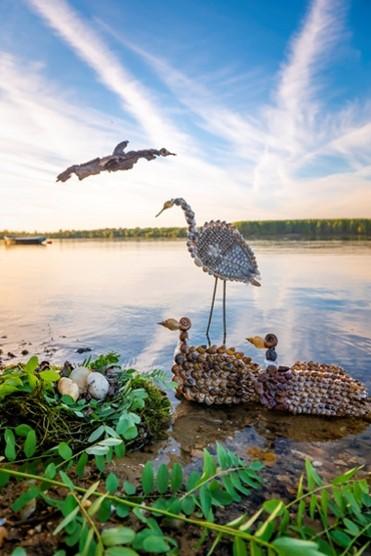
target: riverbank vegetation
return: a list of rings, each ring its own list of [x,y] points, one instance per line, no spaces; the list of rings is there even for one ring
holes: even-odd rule
[[[371,239],[371,219],[313,219],[279,220],[241,221],[234,223],[244,236],[253,239],[305,239],[309,240],[322,239]],[[174,239],[186,237],[186,228],[179,227],[155,228],[137,228],[106,228],[90,230],[60,230],[56,232],[25,232],[4,230],[0,233],[0,237],[7,235],[45,235],[51,238],[61,239]]]
[[[29,514],[30,508],[41,511],[41,523],[48,519],[49,529],[43,540],[45,552],[34,552],[29,542],[20,542],[12,553],[5,519],[2,531],[3,554],[18,556],[40,554],[92,556],[138,556],[142,554],[165,554],[169,556],[185,554],[255,556],[333,556],[362,555],[371,543],[371,499],[369,485],[365,477],[359,476],[360,468],[351,469],[330,481],[324,481],[307,459],[295,496],[290,501],[274,498],[266,499],[252,515],[242,514],[231,520],[225,520],[226,508],[236,505],[262,486],[262,464],[257,461],[248,463],[217,443],[215,455],[204,449],[202,469],[185,474],[179,464],[153,466],[153,462],[147,462],[138,481],[123,480],[113,471],[103,474],[87,485],[83,475],[75,470],[68,459],[57,464],[51,461],[42,470],[31,472],[24,463],[20,469],[4,465],[0,466],[0,487],[3,497],[11,503],[8,514]],[[56,519],[49,521],[53,513]],[[30,549],[26,552],[22,545]]]
[[[67,555],[92,556],[137,556],[141,554],[194,555],[279,556],[362,555],[371,543],[371,498],[368,479],[360,466],[329,480],[323,480],[308,459],[294,495],[289,499],[255,497],[264,487],[264,465],[258,460],[247,461],[218,443],[212,451],[203,450],[202,460],[186,470],[174,459],[168,464],[147,460],[137,477],[129,477],[125,458],[128,449],[135,449],[167,430],[170,405],[168,398],[159,390],[158,383],[167,389],[173,386],[160,370],[142,376],[134,371],[119,369],[117,356],[113,353],[84,361],[86,368],[107,374],[110,369],[117,368],[118,391],[109,402],[85,399],[76,400],[57,393],[55,386],[60,374],[69,370],[42,364],[33,356],[27,363],[8,367],[0,376],[0,442],[1,446],[0,481],[0,551],[5,556]],[[258,501],[253,512],[241,512],[242,502],[250,497]],[[29,403],[25,412],[22,408],[26,400],[35,400],[35,406]],[[46,410],[51,405],[56,419]],[[71,438],[71,428],[78,426]],[[11,411],[12,401],[16,410]]]

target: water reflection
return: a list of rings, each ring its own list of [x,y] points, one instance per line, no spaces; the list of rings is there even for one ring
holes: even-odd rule
[[[156,367],[170,369],[177,335],[155,324],[164,318],[188,315],[192,320],[191,343],[203,343],[212,290],[212,279],[193,265],[182,242],[59,241],[45,248],[18,246],[7,250],[0,245],[0,347],[6,355],[9,350],[19,356],[22,348],[59,361],[66,359],[80,360],[85,357],[76,353],[78,347],[89,347],[96,353],[114,350],[122,353],[122,361],[144,370]],[[299,359],[312,359],[339,364],[371,387],[371,243],[285,243],[255,242],[254,246],[263,278],[263,288],[257,288],[231,283],[227,290],[228,342],[262,362],[264,355],[245,342],[245,336],[274,331],[279,337],[278,353],[282,364]],[[330,421],[325,419],[287,416],[252,408],[206,409],[181,403],[176,412],[172,435],[162,447],[162,454],[176,453],[190,459],[193,451],[220,439],[242,451],[255,444],[282,454],[295,450],[321,459],[337,460],[366,457],[371,443],[365,421],[342,420]],[[212,338],[216,342],[222,338],[221,297],[219,297],[213,319]],[[279,460],[278,469],[285,469],[293,457]]]
[[[359,434],[367,430],[369,424],[366,420],[346,418],[331,419],[314,416],[293,416],[282,413],[265,410],[257,406],[253,407],[240,406],[238,409],[225,407],[207,408],[183,401],[176,409],[172,435],[178,443],[181,450],[186,454],[192,454],[195,450],[199,450],[212,445],[217,441],[231,440],[236,446],[240,445],[239,441],[242,429],[243,445],[257,444],[273,450],[276,439],[283,438],[297,442],[324,442],[337,440]]]

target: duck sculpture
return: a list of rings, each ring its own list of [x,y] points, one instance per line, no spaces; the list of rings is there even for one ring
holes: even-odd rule
[[[170,330],[179,332],[179,344],[175,354],[175,360],[172,370],[177,385],[177,396],[190,401],[194,401],[208,405],[235,404],[258,401],[258,396],[254,384],[260,369],[258,365],[242,352],[238,351],[233,347],[210,345],[192,346],[188,344],[188,332],[191,327],[191,320],[185,316],[178,320],[171,318],[158,323]]]
[[[224,404],[259,403],[268,409],[292,413],[333,417],[364,417],[370,415],[371,408],[366,388],[362,383],[348,375],[342,368],[332,364],[309,362],[297,362],[290,367],[278,365],[276,348],[278,341],[276,334],[268,334],[264,337],[256,336],[246,339],[256,347],[266,350],[266,368],[262,367],[241,351],[237,351],[234,347],[218,346],[192,346],[188,344],[188,333],[192,324],[189,318],[183,317],[178,320],[171,318],[158,323],[170,330],[179,332],[179,343],[175,353],[172,370],[177,387],[177,397],[211,406]]]
[[[350,376],[340,367],[333,364],[320,363],[311,361],[307,362],[298,361],[290,367],[278,366],[276,348],[279,339],[273,334],[268,334],[263,338],[257,335],[246,339],[258,349],[266,349],[266,369],[259,374],[256,381],[256,388],[261,404],[270,409],[285,411],[295,414],[319,415],[333,417],[342,417],[346,416],[363,417],[370,413],[370,406],[367,391],[363,384]]]

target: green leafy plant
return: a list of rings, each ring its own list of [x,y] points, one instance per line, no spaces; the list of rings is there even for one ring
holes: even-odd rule
[[[156,469],[150,461],[145,465],[138,484],[125,481],[121,484],[120,479],[112,472],[107,476],[104,487],[97,481],[88,488],[79,487],[64,471],[48,470],[41,476],[0,467],[0,474],[34,481],[13,504],[14,511],[18,511],[32,499],[39,498],[62,514],[62,518],[55,530],[55,534],[62,535],[64,544],[88,556],[131,556],[144,553],[177,554],[177,542],[168,525],[172,520],[191,525],[200,530],[199,547],[204,545],[208,556],[216,553],[220,543],[229,543],[234,556],[256,555],[261,556],[326,556],[363,555],[371,543],[371,497],[367,479],[358,477],[361,468],[354,468],[328,482],[323,481],[308,460],[305,465],[305,473],[300,477],[296,497],[288,502],[273,498],[265,501],[253,515],[242,515],[232,521],[222,524],[215,522],[214,509],[231,505],[262,485],[259,473],[262,467],[260,462],[247,463],[218,443],[215,457],[204,449],[202,471],[193,471],[186,478],[178,462],[170,467],[163,464]],[[53,490],[67,492],[63,499],[52,494]]]
[[[106,354],[102,354],[95,358],[89,357],[84,360],[83,366],[93,369],[98,372],[105,372],[108,368],[113,367],[119,367],[120,355],[115,352],[110,352]]]
[[[202,471],[192,471],[188,477],[184,476],[182,468],[177,462],[171,467],[161,464],[156,470],[150,461],[144,467],[138,484],[122,481],[112,472],[108,474],[103,487],[99,480],[86,489],[77,485],[68,474],[49,465],[42,476],[3,468],[1,474],[32,481],[31,486],[16,499],[11,507],[17,512],[32,500],[38,498],[61,513],[62,519],[55,529],[55,534],[63,534],[65,544],[69,547],[76,547],[79,553],[93,556],[122,554],[133,555],[142,552],[171,554],[178,544],[166,531],[166,520],[176,519],[219,533],[224,528],[214,523],[213,510],[239,501],[241,496],[249,494],[252,489],[260,488],[262,482],[259,473],[263,466],[260,462],[247,463],[238,456],[221,445],[217,445],[217,452],[215,456],[204,450]],[[63,489],[68,492],[64,498],[53,496],[52,489]],[[125,525],[106,526],[101,524],[111,520],[124,520]],[[119,550],[112,551],[113,546],[127,551]]]
[[[55,367],[45,368],[40,367],[37,356],[32,356],[26,364],[20,364],[15,367],[11,367],[4,369],[0,375],[0,400],[3,400],[7,397],[15,393],[20,394],[27,394],[37,390],[45,392],[53,388],[56,382],[60,377],[59,371]]]
[[[3,400],[0,409],[0,446],[3,445],[5,458],[13,462],[23,458],[38,457],[55,459],[59,458],[70,465],[78,458],[78,470],[81,475],[87,462],[86,456],[93,456],[100,471],[114,457],[123,457],[127,449],[141,446],[164,434],[169,420],[170,410],[170,402],[165,394],[156,386],[150,374],[143,376],[133,369],[121,369],[117,364],[120,357],[113,352],[88,361],[92,368],[105,372],[115,366],[115,394],[103,401],[81,398],[75,402],[68,396],[60,396],[54,384],[61,376],[57,368],[42,368],[36,357],[32,357],[27,364],[9,368],[0,377],[0,395],[2,386]]]

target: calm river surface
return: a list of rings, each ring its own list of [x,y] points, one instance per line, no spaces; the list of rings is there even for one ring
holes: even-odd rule
[[[78,241],[64,240],[45,247],[31,246],[0,247],[0,347],[5,355],[12,351],[18,358],[24,348],[47,359],[81,361],[86,356],[75,353],[78,347],[90,347],[93,354],[114,350],[122,354],[122,362],[142,370],[161,368],[170,371],[177,335],[155,324],[167,317],[189,316],[193,323],[190,336],[193,343],[203,343],[214,280],[193,265],[183,241],[146,242]],[[263,355],[243,340],[247,336],[275,332],[279,339],[278,351],[281,364],[310,359],[340,364],[353,376],[364,381],[371,392],[371,242],[260,242],[252,242],[262,275],[262,288],[230,283],[227,288],[228,344],[238,347],[262,363]],[[248,408],[207,409],[174,400],[175,421],[169,438],[156,447],[159,458],[166,460],[176,457],[188,462],[197,457],[204,446],[211,446],[218,439],[246,455],[253,448],[276,453],[277,461],[269,470],[274,490],[275,478],[282,484],[285,477],[300,470],[305,455],[311,456],[325,474],[359,462],[370,465],[371,432],[367,422],[348,419],[334,420],[286,415]],[[213,321],[212,338],[215,343],[221,342],[221,299],[219,295]]]

